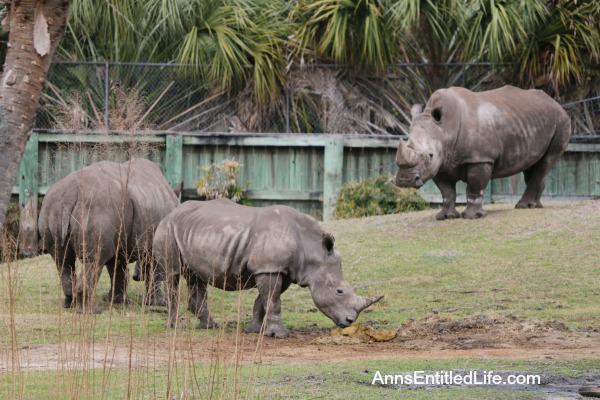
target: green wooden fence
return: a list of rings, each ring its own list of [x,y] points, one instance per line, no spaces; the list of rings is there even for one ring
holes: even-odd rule
[[[398,137],[385,136],[329,135],[310,134],[302,135],[191,134],[171,135],[96,134],[76,135],[38,132],[31,135],[23,160],[18,187],[13,191],[19,194],[22,216],[22,236],[30,238],[26,253],[35,247],[38,193],[43,195],[51,185],[68,174],[82,167],[104,159],[123,161],[133,156],[148,158],[161,165],[168,181],[173,185],[184,180],[184,198],[194,198],[196,185],[201,173],[200,168],[225,159],[234,159],[240,163],[240,183],[245,187],[254,204],[260,206],[276,203],[289,205],[318,218],[329,219],[334,216],[334,206],[338,190],[343,183],[385,174],[392,175],[396,169],[394,161]],[[600,144],[576,144],[572,143],[548,176],[545,198],[572,199],[600,197]],[[495,180],[487,189],[487,201],[516,201],[525,188],[521,175]],[[433,182],[428,182],[420,191],[429,202],[441,203],[441,196]],[[458,202],[464,201],[465,184],[458,186]]]

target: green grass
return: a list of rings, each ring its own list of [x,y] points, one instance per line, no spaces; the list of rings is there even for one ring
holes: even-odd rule
[[[433,210],[369,218],[326,222],[322,225],[336,237],[336,243],[342,255],[345,278],[363,295],[386,294],[385,299],[360,316],[359,322],[369,321],[376,327],[397,327],[409,318],[420,318],[433,311],[455,318],[481,313],[507,315],[540,320],[557,320],[576,330],[591,331],[600,329],[600,275],[597,270],[600,257],[600,206],[598,201],[567,204],[550,203],[542,210],[516,210],[508,205],[488,205],[489,216],[481,220],[435,221]],[[98,368],[91,362],[65,369],[41,372],[22,370],[0,371],[0,398],[127,398],[164,398],[169,384],[173,387],[173,398],[395,398],[400,394],[394,389],[369,385],[374,369],[384,372],[465,368],[505,370],[549,371],[556,374],[575,375],[587,370],[598,370],[597,360],[586,360],[583,352],[581,361],[430,360],[380,360],[307,364],[302,360],[269,364],[230,361],[226,362],[199,363],[189,359],[182,363],[162,361],[149,366],[135,359],[131,369],[110,367]],[[62,296],[55,267],[49,255],[32,259],[14,261],[0,266],[0,346],[3,359],[9,365],[13,347],[24,348],[37,344],[55,344],[69,352],[116,342],[133,346],[140,342],[157,346],[172,344],[173,332],[165,329],[165,308],[146,308],[141,304],[143,285],[132,281],[129,288],[131,304],[112,308],[97,316],[82,316],[60,307]],[[209,302],[216,320],[226,326],[220,332],[195,330],[192,326],[178,334],[178,343],[191,348],[201,347],[204,338],[219,335],[235,336],[238,324],[243,328],[250,319],[256,290],[230,293],[211,288]],[[282,297],[283,321],[289,329],[331,328],[332,322],[316,310],[308,290],[294,285]],[[402,396],[412,398],[544,398],[540,393],[519,393],[486,389],[437,389],[433,391],[401,390]],[[104,272],[99,286],[98,299],[109,289],[108,274]]]
[[[366,399],[397,398],[400,394],[404,397],[414,399],[478,399],[485,398],[508,399],[544,399],[545,394],[537,392],[515,392],[510,390],[473,388],[465,389],[443,389],[429,390],[375,385],[371,384],[376,370],[384,374],[394,374],[421,371],[477,370],[484,371],[518,371],[545,376],[559,374],[566,378],[579,378],[586,373],[600,373],[596,360],[564,361],[549,360],[533,362],[498,360],[457,359],[453,360],[389,360],[317,363],[247,365],[238,369],[231,365],[197,364],[191,369],[179,365],[170,370],[166,368],[127,371],[93,369],[75,372],[62,370],[28,373],[23,384],[27,386],[26,399],[62,399],[67,397],[96,399],[105,398],[161,398],[170,380],[172,398],[236,398],[300,399],[315,398],[340,399],[355,398]]]
[[[347,279],[355,284],[360,293],[373,294],[380,292],[387,296],[369,316],[369,320],[384,321],[389,325],[396,326],[407,318],[419,317],[431,311],[461,316],[482,312],[512,314],[528,318],[560,320],[573,328],[600,328],[600,275],[597,270],[600,257],[600,210],[597,202],[592,202],[578,205],[550,204],[542,210],[516,210],[507,205],[486,206],[490,214],[483,220],[434,221],[432,211],[327,223],[324,225],[336,236],[339,248],[344,258],[344,268]]]

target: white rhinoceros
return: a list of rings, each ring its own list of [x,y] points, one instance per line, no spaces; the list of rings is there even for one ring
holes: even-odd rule
[[[399,168],[395,181],[397,187],[420,187],[431,177],[443,195],[443,206],[436,219],[458,218],[478,218],[486,215],[482,207],[484,191],[490,179],[510,176],[523,171],[527,187],[522,197],[517,203],[516,208],[542,208],[540,199],[545,186],[545,179],[552,166],[565,150],[571,135],[570,118],[560,105],[542,91],[536,90],[522,90],[508,85],[498,89],[476,93],[459,87],[438,90],[432,94],[424,109],[421,105],[414,105],[411,111],[412,119],[408,141],[400,141],[395,161]],[[459,180],[467,183],[467,208],[461,215],[455,209],[456,192],[455,185]]]
[[[122,164],[105,161],[96,163],[76,171],[54,184],[45,195],[39,216],[39,230],[42,246],[53,258],[58,270],[64,295],[63,307],[75,306],[78,312],[98,312],[93,300],[96,285],[102,269],[106,265],[112,281],[112,288],[106,298],[115,302],[126,302],[127,264],[137,260],[136,276],[146,281],[147,293],[146,302],[157,305],[165,305],[159,282],[154,282],[149,271],[154,232],[161,219],[180,204],[174,191],[169,186],[159,167],[153,162],[143,159],[133,159]],[[75,263],[77,258],[83,262],[83,269],[76,285]]]
[[[282,322],[280,295],[293,283],[309,288],[314,302],[319,310],[341,327],[347,326],[356,320],[360,312],[383,297],[379,296],[367,299],[357,295],[352,287],[343,279],[340,254],[334,246],[334,236],[324,232],[315,219],[286,206],[272,206],[261,208],[242,206],[225,199],[206,201],[186,201],[161,221],[154,238],[154,255],[160,270],[166,273],[167,298],[169,310],[168,327],[181,326],[182,322],[178,315],[178,286],[181,275],[187,279],[189,292],[188,308],[199,320],[199,328],[210,328],[218,326],[208,312],[206,290],[207,284],[226,290],[239,290],[257,287],[259,294],[254,304],[253,318],[246,332],[260,332],[266,317],[263,333],[268,336],[285,337],[289,334]]]

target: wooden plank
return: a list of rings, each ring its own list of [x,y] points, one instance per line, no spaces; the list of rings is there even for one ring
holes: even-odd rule
[[[314,192],[290,190],[247,190],[246,193],[252,200],[271,201],[315,201],[322,201],[323,197],[323,192]],[[184,197],[187,199],[199,198],[196,189],[189,188],[184,190]]]
[[[20,209],[19,230],[19,255],[28,257],[37,255],[38,245],[37,220],[38,210],[38,134],[33,131],[27,143],[20,167],[19,180],[19,205]]]
[[[600,152],[600,144],[598,143],[569,143],[569,144],[566,150],[568,152]]]
[[[230,146],[258,147],[262,146],[269,147],[307,147],[324,146],[327,140],[326,135],[318,135],[283,135],[261,136],[183,136],[184,145]]]
[[[342,182],[344,147],[342,139],[332,139],[325,145],[324,156],[324,171],[323,194],[323,219],[328,220],[333,219],[335,212],[335,205]]]
[[[371,135],[373,136],[365,135],[344,135],[343,138],[344,143],[344,147],[351,148],[393,148],[393,149],[397,148],[401,137],[399,136],[381,136]]]
[[[182,137],[178,135],[168,135],[166,138],[165,169],[166,167],[165,176],[168,183],[173,187],[179,184],[183,179],[183,144]]]
[[[39,136],[39,142],[56,143],[113,143],[136,142],[159,143],[165,143],[165,136],[135,134],[120,135],[108,134],[67,134],[45,133],[41,133]]]

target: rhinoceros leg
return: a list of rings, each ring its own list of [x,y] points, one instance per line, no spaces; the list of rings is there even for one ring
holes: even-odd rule
[[[247,333],[260,333],[263,326],[263,322],[266,313],[260,294],[256,298],[253,309],[253,316],[252,320],[249,325],[244,331]],[[292,281],[284,278],[282,283],[281,294],[285,292],[289,287]]]
[[[556,160],[560,155],[552,155],[546,154],[539,162],[523,172],[526,185],[526,189],[523,195],[516,205],[516,208],[541,208],[543,207],[540,200],[545,187],[545,183],[546,177],[552,166]]]
[[[474,219],[484,217],[487,213],[482,209],[485,189],[491,178],[493,166],[491,163],[482,163],[478,164],[472,164],[467,167],[467,188],[466,192],[467,200],[467,207],[461,214],[462,218],[469,219]]]
[[[150,276],[149,278],[145,280],[146,294],[144,301],[145,304],[151,306],[165,306],[167,305],[161,285],[161,281],[156,280],[154,277]]]
[[[289,332],[282,323],[281,312],[281,305],[280,296],[283,287],[282,282],[283,280],[281,274],[257,274],[255,278],[256,283],[264,310],[265,310],[266,324],[263,334],[267,336],[273,336],[277,338],[284,338],[288,336]]]
[[[541,180],[537,177],[533,178],[535,166],[523,171],[524,178],[526,185],[526,189],[523,195],[517,203],[515,208],[519,209],[536,208],[541,208],[543,207],[540,200],[543,191],[545,187],[545,175]]]
[[[557,160],[563,153],[567,146],[571,136],[571,128],[569,119],[563,119],[557,123],[556,131],[552,140],[544,156],[535,164],[528,169],[524,171],[524,176],[526,184],[526,189],[523,195],[516,205],[516,208],[543,208],[540,200],[545,187],[546,177],[552,167]]]
[[[154,262],[152,258],[148,256],[143,256],[137,263],[136,269],[140,268],[143,272],[144,282],[146,286],[146,295],[144,298],[144,304],[151,306],[166,306],[167,304],[165,297],[161,288],[161,284],[164,280],[164,273],[159,273],[160,264]]]
[[[121,304],[127,304],[128,300],[126,296],[128,280],[128,271],[127,260],[122,256],[118,256],[115,262],[115,258],[108,261],[106,265],[111,281],[111,288],[105,296],[104,300],[109,302]]]
[[[201,329],[207,329],[218,328],[219,326],[210,315],[207,303],[207,284],[193,273],[189,273],[188,280],[188,310],[192,312],[197,317],[199,321],[198,327]]]
[[[90,261],[84,263],[81,274],[78,278],[77,288],[76,311],[80,313],[100,313],[100,308],[97,307],[95,303],[95,294],[97,283],[104,265],[100,264],[96,261]]]
[[[168,320],[167,325],[168,328],[184,328],[185,324],[179,314],[179,303],[180,295],[179,288],[180,274],[174,273],[167,276],[167,286],[166,284],[167,292]]]
[[[256,298],[253,309],[253,316],[252,320],[249,325],[244,331],[246,333],[259,333],[262,327],[262,322],[263,324],[265,314],[265,310],[262,302],[260,294]]]
[[[52,253],[60,278],[62,289],[65,296],[62,304],[64,308],[69,308],[74,306],[73,288],[76,281],[76,274],[75,269],[76,257],[75,253],[70,246],[63,248],[57,248]]]
[[[136,264],[132,278],[135,281],[144,281],[145,283],[146,293],[144,299],[144,304],[151,306],[166,306],[167,304],[161,287],[161,283],[164,278],[162,278],[157,274],[155,269],[158,267],[152,258],[147,253],[143,253],[136,263]]]
[[[436,216],[437,220],[453,219],[461,217],[455,207],[456,195],[456,181],[451,181],[441,177],[436,176],[433,180],[437,187],[439,188],[443,198],[443,203],[442,208]]]

